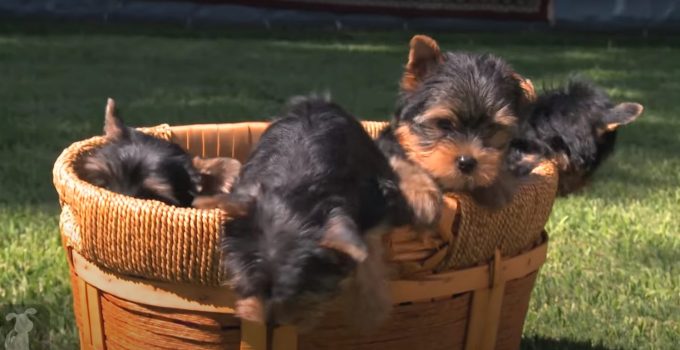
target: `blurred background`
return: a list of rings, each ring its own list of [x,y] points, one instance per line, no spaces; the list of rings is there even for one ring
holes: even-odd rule
[[[680,156],[680,37],[680,0],[443,0],[439,1],[373,0],[222,1],[0,0],[0,345],[13,325],[3,317],[11,310],[36,308],[30,349],[74,349],[78,347],[66,261],[58,232],[59,204],[51,182],[52,165],[60,152],[72,142],[101,134],[106,97],[115,97],[127,124],[134,126],[266,120],[292,95],[329,90],[335,100],[362,119],[385,120],[391,117],[411,35],[421,33],[433,36],[444,50],[491,52],[505,58],[518,72],[532,80],[538,89],[560,85],[571,74],[585,76],[603,87],[616,102],[633,101],[645,105],[645,113],[637,122],[620,130],[616,154],[603,165],[586,191],[557,201],[547,229],[551,236],[548,262],[541,270],[526,323],[522,349],[677,349],[680,342]]]
[[[462,28],[490,29],[489,25],[517,28],[550,28],[592,30],[647,30],[652,29],[677,30],[680,22],[680,11],[677,0],[422,0],[255,0],[13,0],[2,0],[0,4],[0,15],[18,18],[45,18],[102,22],[130,21],[175,23],[188,27],[218,25],[242,26],[254,28],[297,27],[365,29],[369,28],[392,29],[439,29]]]

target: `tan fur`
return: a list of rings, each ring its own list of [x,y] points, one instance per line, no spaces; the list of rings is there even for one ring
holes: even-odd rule
[[[317,327],[319,323],[332,307],[333,301],[329,302],[328,300],[320,299],[315,295],[308,294],[299,298],[296,303],[284,305],[280,304],[272,304],[269,311],[275,318],[276,322],[283,325],[290,325],[296,327],[297,331],[301,333],[305,333],[310,331]]]
[[[258,298],[254,297],[251,297],[242,299],[236,301],[235,308],[235,313],[237,317],[253,322],[264,323],[265,321],[264,309],[262,303]]]
[[[560,152],[555,155],[553,160],[557,166],[560,171],[566,171],[568,170],[570,166],[570,162],[568,157],[565,153],[561,152]]]
[[[536,168],[544,159],[545,158],[536,154],[524,154],[518,163],[519,166],[525,167],[529,167],[532,169]]]
[[[390,164],[400,178],[400,190],[414,213],[417,223],[429,226],[435,222],[439,216],[441,210],[442,194],[437,185],[430,176],[418,166],[397,157],[390,157]]]
[[[387,277],[383,247],[383,236],[388,230],[387,225],[380,225],[365,234],[368,250],[368,258],[358,265],[354,278],[350,282],[345,300],[346,304],[344,308],[347,312],[348,321],[357,331],[368,331],[378,326],[387,319],[392,308],[392,304]]]
[[[301,297],[296,305],[288,305],[285,307],[280,304],[272,304],[269,311],[270,315],[275,315],[275,319],[277,323],[293,326],[297,328],[298,332],[303,333],[307,332],[316,327],[322,318],[327,312],[330,306],[329,303],[321,303],[313,296],[310,295],[305,297]],[[239,318],[253,322],[264,323],[268,322],[264,304],[258,297],[249,297],[237,300],[235,307],[235,315]]]
[[[422,80],[432,67],[442,61],[441,51],[435,40],[425,35],[415,35],[410,42],[410,49],[408,58],[408,62],[406,65],[404,74],[401,81],[401,88],[406,91],[411,91],[417,88]]]
[[[336,216],[331,216],[325,226],[325,232],[320,244],[323,247],[333,249],[349,256],[357,262],[363,262],[367,257],[367,252],[356,244],[356,242],[349,241],[343,236],[345,235],[344,231],[347,229],[345,225],[342,221],[343,219]]]
[[[172,185],[165,180],[160,178],[154,177],[149,177],[144,180],[142,186],[151,192],[158,194],[158,195],[174,202],[179,202],[175,197]]]
[[[199,195],[194,198],[192,203],[192,207],[199,209],[213,209],[222,208],[226,197],[225,195]]]
[[[502,159],[502,151],[483,147],[480,140],[470,139],[460,143],[455,143],[450,140],[444,140],[434,141],[434,145],[430,147],[423,147],[421,141],[418,136],[412,133],[408,125],[401,125],[395,132],[398,141],[402,146],[411,160],[415,162],[423,168],[446,190],[470,190],[476,187],[490,186],[498,177]],[[464,154],[474,157],[477,161],[477,166],[472,174],[462,174],[456,165],[456,159]]]
[[[107,165],[105,160],[95,157],[86,157],[84,161],[81,166],[82,168],[82,172],[93,173],[108,173],[109,171],[108,165]]]
[[[644,106],[638,103],[632,102],[623,102],[610,109],[610,112],[613,112],[618,115],[618,120],[610,121],[596,129],[598,137],[601,137],[608,133],[616,130],[620,127],[634,122],[644,111]]]
[[[235,159],[224,157],[206,158],[194,157],[192,161],[195,168],[198,170],[201,177],[200,190],[200,194],[207,195],[230,192],[231,188],[239,173],[241,167],[241,163]]]
[[[617,123],[609,123],[611,124],[607,124],[601,129],[597,131],[600,131],[600,135],[602,135],[607,132],[611,132],[616,130],[621,124]]]
[[[503,150],[507,149],[511,140],[511,133],[507,130],[500,130],[495,133],[489,138],[487,140],[488,145],[499,150]]]
[[[552,157],[551,161],[556,165],[559,172],[559,184],[558,193],[561,195],[565,195],[579,191],[589,183],[583,171],[575,168],[570,164],[569,158],[564,152],[560,152]]]
[[[523,92],[523,98],[521,102],[523,106],[525,106],[535,101],[537,97],[533,84],[530,80],[525,78],[516,72],[511,75],[518,83]]]
[[[121,138],[124,132],[124,127],[122,124],[122,122],[117,115],[117,110],[115,101],[111,98],[108,98],[107,103],[105,110],[105,114],[104,129],[105,137],[109,140],[113,140]]]
[[[494,121],[499,124],[506,126],[514,126],[517,122],[517,118],[513,115],[509,106],[505,106],[495,113],[494,117]]]
[[[225,193],[213,195],[197,195],[192,203],[192,207],[200,209],[221,209],[225,217],[241,217],[246,215],[252,203],[246,202],[237,202],[229,200],[229,195]]]
[[[453,126],[458,124],[458,119],[451,107],[443,105],[438,105],[432,107],[428,109],[422,114],[416,117],[415,120],[416,122],[421,123],[426,122],[430,120],[442,119],[446,119],[452,122]]]

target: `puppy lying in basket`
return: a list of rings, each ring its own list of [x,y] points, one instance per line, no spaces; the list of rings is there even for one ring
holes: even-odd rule
[[[172,142],[151,136],[124,125],[122,119],[118,116],[114,99],[109,99],[106,108],[104,124],[104,136],[107,143],[84,157],[78,169],[79,176],[86,181],[114,192],[138,198],[157,200],[170,205],[185,207],[191,206],[193,202],[202,203],[202,198],[229,191],[241,165],[237,160],[224,157],[205,159],[198,157],[192,157],[180,147]]]
[[[558,191],[560,195],[564,196],[577,191],[584,187],[595,172],[614,150],[618,128],[633,122],[642,114],[644,108],[641,104],[633,102],[613,103],[605,91],[591,82],[581,78],[572,78],[563,86],[543,91],[531,105],[528,117],[520,126],[520,135],[511,143],[511,153],[512,163],[521,164],[523,159],[536,159],[545,158],[550,159],[556,164],[559,171]]]

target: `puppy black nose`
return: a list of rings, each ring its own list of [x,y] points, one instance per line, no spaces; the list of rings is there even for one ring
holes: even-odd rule
[[[473,171],[477,164],[477,160],[471,156],[465,155],[457,158],[457,166],[459,170],[463,173],[468,174]]]

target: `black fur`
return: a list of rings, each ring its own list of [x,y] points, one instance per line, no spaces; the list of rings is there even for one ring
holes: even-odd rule
[[[496,208],[505,205],[512,197],[517,182],[511,174],[507,161],[509,143],[518,133],[517,122],[525,116],[527,103],[526,92],[520,84],[522,80],[504,60],[491,54],[478,54],[462,52],[447,52],[441,53],[432,39],[422,36],[415,36],[411,42],[411,50],[395,113],[389,128],[383,131],[378,141],[382,151],[390,157],[408,158],[428,172],[444,191],[468,192],[482,205]],[[453,156],[441,157],[439,163],[425,163],[421,154],[433,154],[439,151]],[[448,113],[448,117],[436,118],[422,118],[429,110],[437,109]],[[407,145],[397,135],[406,131],[417,141]],[[424,47],[426,43],[431,46],[429,54],[418,53],[418,48]],[[429,60],[429,62],[417,62],[418,57],[426,57],[420,61]],[[464,165],[471,160],[472,165],[468,167]]]
[[[635,103],[624,103],[616,106],[604,91],[591,82],[580,78],[572,78],[563,86],[547,90],[540,94],[531,108],[528,119],[521,125],[521,137],[512,142],[512,151],[515,161],[528,154],[535,154],[556,160],[560,168],[559,191],[563,196],[581,188],[606,159],[612,154],[616,141],[617,132],[616,127],[633,121],[642,111],[642,106]],[[607,129],[607,125],[614,125],[614,130]]]
[[[232,286],[242,299],[255,298],[262,302],[263,318],[268,322],[310,326],[319,315],[319,307],[341,293],[341,282],[347,280],[362,262],[350,254],[322,244],[328,232],[330,221],[338,218],[343,242],[363,251],[367,250],[366,231],[400,217],[396,213],[403,208],[396,184],[395,176],[386,160],[359,122],[337,105],[319,98],[294,98],[287,110],[269,126],[243,168],[230,196],[231,208],[239,207],[234,218],[225,224],[224,261]]]
[[[117,193],[128,195],[136,198],[157,200],[168,204],[185,207],[190,206],[195,195],[198,191],[197,187],[201,177],[192,165],[192,158],[180,147],[174,143],[148,135],[124,125],[121,119],[115,115],[113,101],[110,100],[107,115],[105,133],[108,142],[101,147],[94,150],[81,160],[78,173],[83,180]]]
[[[462,121],[464,129],[454,130],[459,133],[483,137],[486,126],[493,124],[491,118],[495,112],[505,106],[509,106],[513,115],[520,115],[523,92],[513,74],[512,68],[501,58],[490,54],[479,54],[463,52],[443,52],[443,63],[437,65],[431,70],[418,88],[413,91],[400,91],[396,112],[393,119],[393,123],[410,122],[429,107],[440,104],[447,104],[455,108],[458,118]],[[426,132],[422,127],[415,125],[415,131]]]

